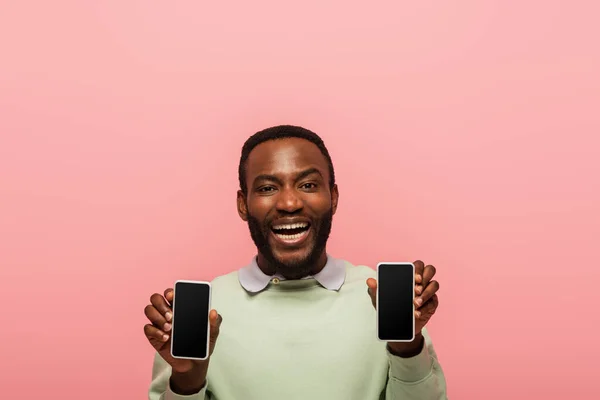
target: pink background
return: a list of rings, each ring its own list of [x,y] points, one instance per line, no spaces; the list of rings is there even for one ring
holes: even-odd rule
[[[234,209],[239,153],[244,140],[257,130],[280,123],[300,124],[321,134],[330,149],[339,179],[340,203],[329,250],[333,255],[374,267],[379,260],[424,260],[438,267],[441,306],[429,328],[445,370],[451,399],[598,399],[598,255],[592,246],[600,233],[599,145],[600,117],[599,5],[592,1],[386,1],[367,7],[364,1],[245,2],[159,1],[5,1],[0,2],[0,256],[3,309],[0,368],[2,397],[14,399],[53,398],[98,400],[146,398],[153,352],[143,335],[144,309],[151,294],[170,286],[175,279],[209,279],[244,265],[255,251],[246,228]]]

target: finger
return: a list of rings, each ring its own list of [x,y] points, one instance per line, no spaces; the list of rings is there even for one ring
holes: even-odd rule
[[[144,310],[146,316],[154,326],[166,332],[171,331],[171,324],[167,322],[164,316],[152,305],[147,305]]]
[[[424,268],[423,275],[423,279],[422,283],[423,287],[427,287],[428,284],[436,273],[436,268],[432,265],[428,265]]]
[[[169,335],[164,332],[156,327],[150,324],[146,324],[144,327],[144,332],[147,338],[150,339],[155,339],[161,342],[165,342],[169,340]]]
[[[164,291],[164,296],[165,298],[168,302],[170,306],[172,306],[174,297],[174,292],[172,288],[169,288]]]
[[[425,304],[428,300],[434,296],[439,289],[439,283],[434,280],[430,282],[429,283],[425,289],[422,294],[415,299],[415,305],[419,308]]]
[[[423,286],[421,285],[415,285],[415,291],[416,295],[420,295],[421,294],[423,290]]]
[[[221,318],[217,311],[213,309],[211,309],[209,313],[209,319],[211,326],[216,326],[218,325]]]
[[[164,297],[156,293],[151,296],[151,304],[163,315],[167,322],[171,322],[172,318],[172,312],[171,308]]]
[[[368,287],[367,291],[371,299],[371,301],[374,307],[376,307],[376,303],[377,285],[377,280],[373,278],[368,278],[366,282]]]
[[[418,260],[416,260],[413,264],[415,267],[415,282],[421,284],[422,282],[422,276],[424,268],[424,264],[422,261]]]
[[[220,329],[221,324],[223,319],[221,315],[219,315],[217,311],[213,309],[212,309],[209,314],[210,333],[210,337],[211,341],[215,341],[218,336]]]
[[[415,314],[416,318],[427,317],[429,317],[434,314],[439,304],[439,302],[437,294],[434,294],[431,299],[423,305],[420,309],[415,311]]]

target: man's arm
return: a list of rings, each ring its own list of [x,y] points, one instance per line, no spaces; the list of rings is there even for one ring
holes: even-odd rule
[[[155,355],[152,371],[152,380],[149,388],[148,399],[151,400],[210,400],[211,396],[207,392],[207,381],[205,381],[204,385],[197,393],[183,395],[175,393],[172,386],[172,370],[169,364],[157,353]]]
[[[430,337],[427,332],[426,328],[422,328],[422,348],[409,349],[403,354],[392,354],[391,350],[388,346],[388,355],[390,362],[389,377],[386,389],[386,400],[404,399],[409,400],[447,400],[447,393],[445,376],[439,363]],[[420,340],[417,336],[416,340]]]

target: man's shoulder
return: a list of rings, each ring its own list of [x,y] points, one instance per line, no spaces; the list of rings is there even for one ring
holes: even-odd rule
[[[351,280],[355,279],[359,279],[376,278],[376,271],[372,267],[362,264],[354,264],[344,259],[341,260],[345,263],[346,271],[346,278]]]
[[[238,274],[238,270],[234,270],[234,271],[217,276],[211,281],[211,295],[214,306],[222,309],[226,309],[230,306],[239,303],[247,298],[245,290],[242,287],[239,281]]]
[[[230,272],[217,276],[210,282],[212,287],[220,289],[220,290],[230,288],[237,288],[239,285],[238,269]]]

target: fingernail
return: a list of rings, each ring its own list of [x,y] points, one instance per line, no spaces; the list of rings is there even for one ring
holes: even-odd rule
[[[416,291],[419,295],[421,293],[422,289],[419,285],[417,288],[416,286]]]
[[[169,336],[167,335],[163,335],[163,341],[165,341],[166,342],[169,338]]]
[[[420,306],[422,303],[422,298],[417,298],[416,301],[415,301],[418,306]]]
[[[166,320],[170,322],[172,318],[172,314],[171,312],[167,312],[165,315]]]
[[[164,331],[168,332],[169,331],[171,330],[171,324],[167,323],[165,323],[164,326]]]
[[[416,311],[415,313],[418,319],[421,315],[421,312],[420,311]]]

